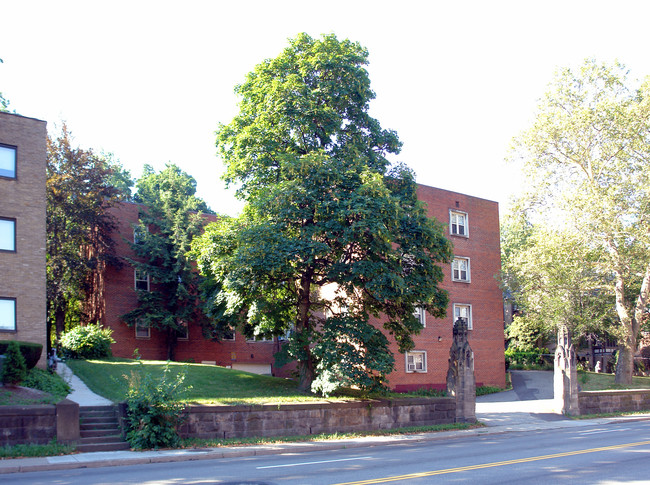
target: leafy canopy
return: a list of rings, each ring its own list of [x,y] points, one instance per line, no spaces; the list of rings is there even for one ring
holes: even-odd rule
[[[650,200],[650,78],[634,88],[623,65],[617,64],[609,66],[588,59],[579,70],[564,69],[559,72],[540,104],[535,122],[529,130],[516,140],[515,155],[523,160],[529,184],[528,194],[522,198],[521,205],[533,221],[544,220],[574,234],[588,250],[599,252],[594,268],[602,277],[602,283],[614,298],[619,325],[619,364],[617,368],[617,383],[627,383],[631,381],[637,338],[650,295],[650,220],[647,215]]]
[[[137,258],[128,261],[141,275],[149,275],[150,290],[138,290],[138,307],[122,317],[128,325],[140,324],[161,330],[166,334],[169,360],[173,360],[178,335],[190,321],[201,320],[202,315],[196,304],[200,280],[193,268],[188,253],[193,238],[202,233],[203,223],[202,212],[210,212],[206,203],[195,195],[196,189],[196,180],[175,165],[169,164],[158,174],[150,165],[145,165],[142,177],[136,183],[135,201],[142,204],[139,224],[134,227],[136,239],[131,246]]]
[[[436,263],[450,259],[450,248],[439,225],[429,219],[416,194],[413,173],[401,164],[389,170],[388,153],[397,153],[401,144],[393,131],[385,130],[368,113],[369,101],[374,98],[365,68],[368,52],[358,44],[329,35],[316,40],[302,33],[277,58],[260,63],[235,90],[242,97],[240,112],[230,124],[218,127],[217,146],[226,166],[225,181],[240,185],[239,196],[248,201],[241,217],[222,221],[208,227],[196,246],[200,270],[218,284],[222,291],[215,296],[214,305],[225,305],[228,314],[239,316],[254,334],[268,336],[291,333],[289,345],[285,346],[286,358],[297,360],[301,389],[328,393],[338,385],[355,385],[368,389],[384,386],[394,364],[386,334],[392,335],[402,352],[413,347],[412,335],[421,329],[413,314],[417,306],[425,307],[433,316],[443,316],[447,302],[446,293],[438,288],[443,273]],[[371,319],[381,316],[383,324]]]

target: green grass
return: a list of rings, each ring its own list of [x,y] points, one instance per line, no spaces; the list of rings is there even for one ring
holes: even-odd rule
[[[0,459],[35,457],[54,456],[70,454],[75,452],[76,448],[71,445],[64,445],[53,441],[46,445],[25,444],[10,446],[0,446]]]
[[[233,405],[238,404],[269,404],[296,402],[323,401],[324,398],[303,393],[298,390],[294,381],[266,376],[209,365],[169,362],[171,373],[186,372],[185,384],[192,387],[187,393],[185,400],[192,403]],[[133,373],[149,372],[155,377],[161,376],[167,363],[162,361],[140,361],[118,358],[91,360],[68,360],[67,364],[77,376],[81,378],[92,391],[115,402],[124,401],[128,388],[127,378]],[[329,402],[355,399],[347,396],[326,398]]]
[[[0,406],[13,405],[29,405],[54,404],[65,398],[70,391],[70,388],[60,376],[56,374],[52,374],[42,369],[34,368],[29,371],[25,380],[20,383],[21,387],[39,390],[45,393],[44,395],[31,391],[23,389],[13,389],[9,387],[0,388]]]
[[[615,375],[611,374],[578,371],[578,381],[582,391],[612,390],[631,389],[650,389],[650,377],[633,377],[631,386],[625,386],[614,383]]]

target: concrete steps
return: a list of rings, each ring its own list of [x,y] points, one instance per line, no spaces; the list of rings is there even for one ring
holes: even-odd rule
[[[79,408],[80,428],[80,440],[76,450],[83,452],[108,451],[126,450],[130,448],[129,444],[122,439],[121,431],[118,420],[115,406],[110,405],[108,406],[82,406]]]

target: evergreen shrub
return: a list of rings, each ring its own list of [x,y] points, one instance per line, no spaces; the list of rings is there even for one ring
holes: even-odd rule
[[[63,357],[74,359],[86,359],[110,357],[111,353],[110,345],[116,341],[112,338],[112,329],[108,328],[104,328],[99,325],[88,325],[75,327],[61,336],[60,344]]]
[[[16,385],[22,382],[25,378],[27,374],[27,370],[25,360],[20,350],[18,343],[14,341],[9,343],[5,356],[6,357],[3,364],[1,380],[3,384]]]
[[[24,358],[26,366],[28,370],[35,367],[41,355],[43,346],[40,344],[32,342],[13,341],[17,343]],[[0,354],[6,354],[8,346],[11,341],[0,341]]]

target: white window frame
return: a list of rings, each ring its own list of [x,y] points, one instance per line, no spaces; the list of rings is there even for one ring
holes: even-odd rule
[[[150,281],[148,273],[144,273],[145,278],[142,278],[142,274],[138,270],[134,270],[134,288],[137,290],[146,291],[150,291]],[[141,282],[146,282],[146,290],[142,289],[143,288],[138,288],[138,283]]]
[[[468,283],[472,282],[471,281],[471,273],[470,258],[464,257],[457,257],[455,256],[453,262],[452,260],[452,264],[451,273],[452,281]],[[461,271],[459,266],[457,270],[459,274],[456,278],[455,274],[457,263],[461,263],[459,262],[464,261],[466,262],[466,279],[461,278]]]
[[[0,144],[0,177],[12,179],[17,179],[17,147],[9,145]],[[7,168],[3,168],[6,164]],[[2,172],[6,170],[6,174]]]
[[[178,334],[177,339],[180,340],[185,341],[189,340],[189,323],[185,321],[182,320],[178,322],[180,327],[185,329],[185,330],[184,334],[182,331],[177,331]]]
[[[426,312],[424,308],[422,307],[416,307],[416,308],[413,314],[418,321],[422,326],[424,328],[426,328]]]
[[[17,332],[17,303],[16,298],[10,297],[0,297],[0,332]]]
[[[413,350],[415,351],[405,352],[405,367],[406,373],[427,373],[427,352],[423,351]],[[417,368],[418,364],[415,360],[417,356],[421,361],[421,368],[419,369]],[[413,363],[409,365],[409,358],[413,356]]]
[[[135,326],[134,324],[135,338],[138,339],[150,339],[151,335],[151,329],[150,325],[141,323],[142,322],[136,321]],[[139,334],[139,331],[142,332],[142,330],[146,330],[145,335]]]
[[[462,237],[469,237],[469,222],[468,213],[462,211],[450,209],[449,212],[449,231],[450,235]],[[457,228],[459,227],[458,222],[454,223],[454,219],[455,215],[456,217],[460,216],[464,217],[464,225],[462,226],[464,229],[464,235],[457,231],[455,232],[453,228],[455,224]]]
[[[452,326],[457,321],[458,317],[456,314],[458,309],[462,308],[466,308],[468,313],[467,320],[468,330],[473,330],[472,308],[472,304],[460,303],[453,303],[453,319]]]
[[[139,224],[133,226],[133,240],[134,244],[138,244],[142,242],[141,238],[138,237],[141,232],[142,229],[146,233],[150,232],[147,226],[142,226]]]
[[[3,231],[7,228],[11,233],[7,239],[9,245],[0,246],[0,251],[12,252],[16,252],[16,219],[12,218],[0,217],[0,227]],[[1,242],[4,238],[0,238]]]

